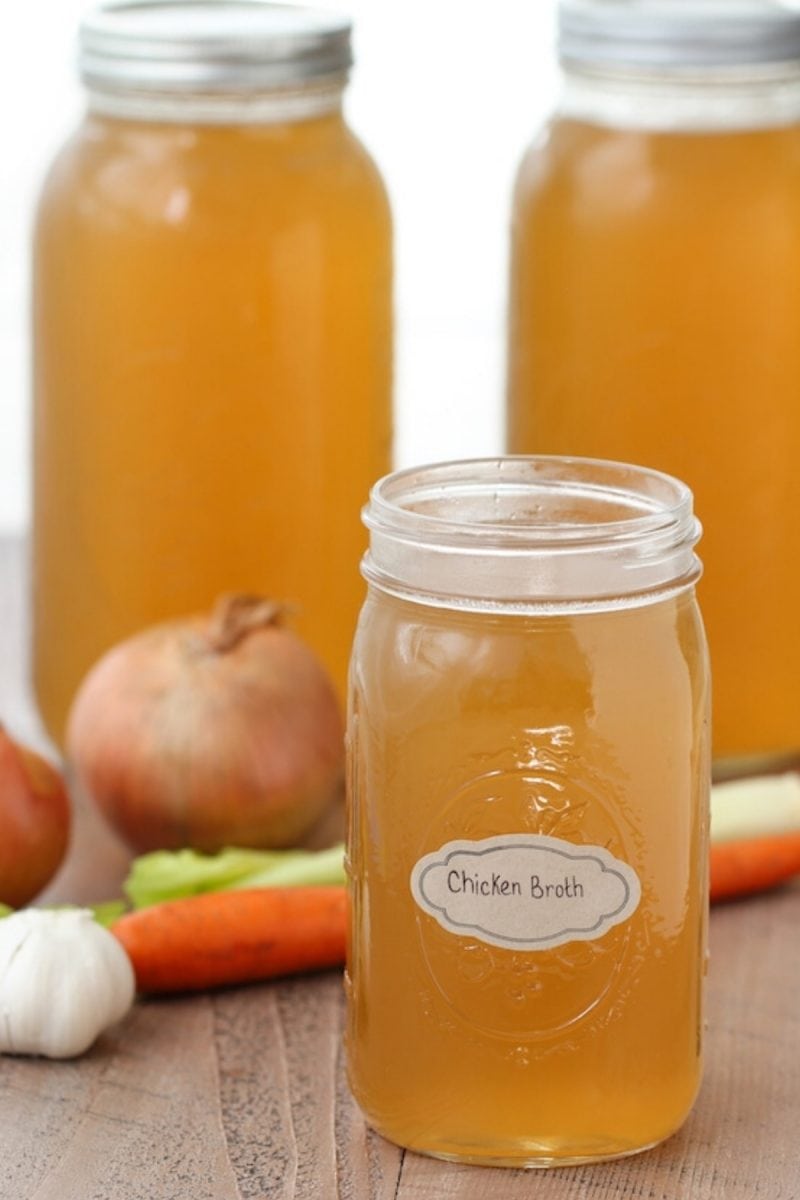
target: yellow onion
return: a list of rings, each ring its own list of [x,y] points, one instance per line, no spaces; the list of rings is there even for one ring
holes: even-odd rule
[[[226,846],[278,847],[296,844],[341,790],[344,727],[332,684],[311,650],[282,624],[282,606],[257,596],[225,596],[211,615],[194,616],[152,627],[112,648],[91,670],[77,694],[68,723],[67,754],[78,780],[122,838],[137,851],[188,846],[211,852]]]

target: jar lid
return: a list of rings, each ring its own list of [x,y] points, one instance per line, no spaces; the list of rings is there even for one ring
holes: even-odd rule
[[[800,60],[800,9],[796,4],[777,0],[561,0],[559,10],[559,51],[562,62],[572,66],[633,69],[705,69],[786,63]]]
[[[125,0],[100,6],[84,17],[79,34],[79,65],[82,78],[91,87],[164,92],[220,91],[227,92],[280,89],[312,83],[343,83],[352,60],[350,42],[351,22],[343,16],[308,8],[250,0]]]

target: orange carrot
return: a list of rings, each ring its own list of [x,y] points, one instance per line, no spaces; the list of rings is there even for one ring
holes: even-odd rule
[[[710,893],[712,902],[760,891],[777,886],[800,873],[800,831],[761,837],[712,843],[710,859]]]
[[[168,992],[205,989],[333,966],[345,961],[346,893],[342,886],[282,887],[208,893],[159,904],[123,916],[110,927],[129,954],[140,992]]]

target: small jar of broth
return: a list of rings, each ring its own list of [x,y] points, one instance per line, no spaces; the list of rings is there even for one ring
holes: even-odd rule
[[[604,461],[523,457],[448,463],[392,474],[375,485],[364,517],[372,539],[362,568],[369,587],[353,650],[349,723],[349,864],[353,934],[347,973],[349,1070],[353,1089],[371,1125],[398,1144],[441,1158],[492,1165],[547,1166],[612,1158],[652,1147],[678,1128],[692,1107],[701,1075],[701,1000],[706,938],[709,679],[705,638],[694,591],[701,567],[693,549],[700,533],[687,486],[656,471]]]

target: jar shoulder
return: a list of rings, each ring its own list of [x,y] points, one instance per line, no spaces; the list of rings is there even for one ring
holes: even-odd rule
[[[430,607],[376,593],[369,596],[361,612],[354,647],[354,676],[367,695],[379,696],[383,705],[388,695],[408,692],[408,703],[438,702],[464,688],[480,696],[480,703],[497,692],[508,698],[550,694],[553,680],[567,678],[575,685],[582,680],[588,698],[600,677],[616,682],[627,662],[645,690],[660,686],[674,673],[694,679],[700,700],[707,690],[708,652],[701,614],[694,589],[689,588],[659,603],[587,611],[576,615],[522,616]],[[663,668],[654,674],[638,670],[642,656]]]
[[[370,153],[339,113],[312,120],[288,123],[214,126],[189,126],[110,119],[89,114],[56,155],[41,187],[36,224],[39,233],[65,220],[87,225],[110,216],[173,226],[213,212],[218,220],[227,211],[250,212],[257,223],[294,211],[297,216],[312,210],[319,219],[329,210],[333,218],[346,203],[355,201],[362,221],[387,226],[391,218],[383,179]]]
[[[515,178],[514,203],[517,215],[557,199],[562,206],[568,198],[579,201],[601,198],[604,208],[612,207],[615,195],[622,210],[658,208],[664,199],[689,190],[700,205],[706,195],[718,202],[721,191],[734,201],[747,195],[789,193],[800,198],[800,124],[758,130],[677,131],[605,125],[556,113],[524,152]]]

